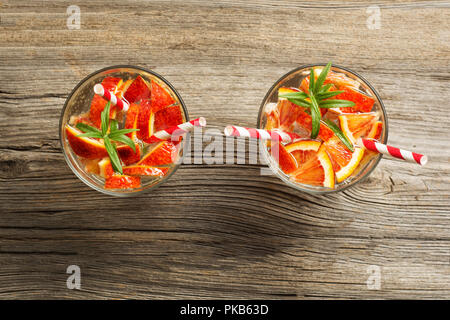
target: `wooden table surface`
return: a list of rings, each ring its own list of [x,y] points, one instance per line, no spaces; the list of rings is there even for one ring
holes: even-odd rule
[[[274,299],[343,298],[450,298],[450,105],[450,3],[446,1],[378,1],[380,25],[373,24],[375,9],[368,9],[372,1],[320,1],[298,2],[289,0],[181,1],[34,1],[0,0],[0,299],[99,298],[175,299],[180,298],[261,298]],[[303,64],[331,61],[359,72],[375,86],[385,103],[389,120],[389,143],[429,155],[429,165],[422,167],[384,158],[368,180],[343,192],[321,196],[292,190],[276,177],[260,175],[261,164],[184,164],[169,181],[155,191],[133,198],[114,198],[95,191],[83,184],[65,163],[59,142],[58,125],[61,109],[72,88],[89,73],[112,64],[132,64],[152,69],[171,81],[186,102],[191,117],[205,116],[212,126],[220,128],[227,124],[255,125],[260,102],[274,81],[288,71]],[[81,270],[81,289],[69,290],[66,285],[68,265],[78,265]],[[80,30],[67,28],[67,7],[73,4],[80,7]]]

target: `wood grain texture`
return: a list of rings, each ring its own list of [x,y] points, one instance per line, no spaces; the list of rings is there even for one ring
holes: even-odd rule
[[[381,29],[369,30],[366,25],[368,1],[190,1],[89,1],[76,1],[81,10],[81,30],[68,30],[66,25],[68,1],[0,1],[0,299],[67,298],[300,298],[450,298],[450,119],[448,109],[450,78],[450,3],[446,1],[377,1],[381,9]],[[184,164],[170,180],[155,191],[132,199],[115,199],[92,190],[75,177],[63,159],[58,138],[58,121],[65,98],[82,77],[100,68],[116,64],[131,64],[150,68],[165,76],[178,90],[188,106],[190,117],[205,116],[210,124],[219,128],[229,123],[254,126],[261,99],[276,79],[301,64],[331,61],[359,72],[376,87],[388,110],[390,144],[427,154],[431,160],[425,168],[384,158],[367,181],[343,192],[324,196],[307,195],[287,187],[277,177],[260,175],[261,164],[224,165]],[[66,289],[66,267],[73,264],[81,266],[82,290]],[[381,267],[381,290],[368,290],[366,284],[370,264]]]

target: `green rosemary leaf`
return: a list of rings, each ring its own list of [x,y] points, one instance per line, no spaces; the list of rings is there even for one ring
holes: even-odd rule
[[[105,147],[110,158],[112,166],[114,171],[123,174],[123,172],[119,157],[118,156],[117,151],[115,147],[111,142],[108,136],[104,136],[104,141]]]
[[[318,93],[318,94],[326,92],[328,92],[329,89],[335,85],[331,83],[329,84],[327,84],[321,87]]]
[[[133,132],[138,131],[140,130],[138,129],[118,129],[120,130],[116,130],[110,133],[109,136],[112,140],[114,140],[113,136],[118,136]]]
[[[299,106],[307,108],[310,108],[311,106],[310,102],[309,102],[305,100],[300,99],[296,99],[288,98],[287,100]]]
[[[352,152],[354,151],[354,147],[352,143],[350,141],[337,125],[335,123],[328,119],[325,119],[324,121],[325,123],[335,134],[350,151]]]
[[[321,72],[314,84],[314,94],[317,94],[321,88],[326,78],[331,67],[332,62],[329,62]]]
[[[318,93],[316,96],[318,100],[321,100],[330,98],[344,92],[345,91],[332,91],[328,92]]]
[[[112,133],[118,130],[119,126],[118,121],[114,119],[111,119],[110,122],[110,133]]]
[[[331,100],[326,100],[320,101],[320,107],[323,108],[335,108],[352,107],[356,104],[355,103],[351,101],[346,100],[330,99]]]
[[[320,123],[321,115],[319,107],[316,99],[313,94],[310,93],[311,107],[312,128],[311,133],[311,138],[314,139],[317,137],[320,129]]]
[[[102,134],[105,135],[106,135],[108,130],[109,124],[110,103],[111,102],[108,102],[103,110],[101,114],[101,124]]]
[[[93,132],[100,133],[102,132],[98,129],[92,126],[82,123],[77,123],[76,128],[83,132]]]
[[[315,81],[314,68],[311,68],[310,73],[309,89],[309,93],[314,93],[315,83]]]
[[[103,138],[102,134],[99,132],[85,132],[87,133],[78,134],[77,137],[82,137],[97,138],[101,138],[99,139]]]
[[[279,98],[283,98],[302,99],[306,99],[308,97],[306,93],[302,92],[292,92],[288,93],[283,93],[278,95]]]
[[[131,139],[127,136],[122,134],[122,135],[114,133],[112,134],[110,134],[109,137],[110,139],[116,141],[121,142],[127,145],[131,148],[132,148],[135,153],[136,151],[136,149],[135,144],[132,139]]]

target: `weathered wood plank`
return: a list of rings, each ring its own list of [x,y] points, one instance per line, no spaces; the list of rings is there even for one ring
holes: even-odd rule
[[[366,26],[368,1],[319,1],[309,2],[256,0],[252,1],[110,1],[106,8],[101,1],[80,2],[82,30],[68,30],[66,25],[68,1],[31,2],[27,1],[0,1],[0,232],[0,298],[386,298],[450,298],[450,150],[446,147],[450,136],[448,102],[450,43],[450,4],[446,1],[380,1],[382,28],[370,31]],[[271,84],[289,70],[303,64],[330,60],[358,71],[373,84],[383,98],[389,113],[389,143],[428,154],[431,162],[424,169],[385,158],[367,181],[341,193],[322,196],[309,195],[288,188],[277,177],[260,175],[262,164],[185,164],[169,181],[153,192],[131,199],[115,199],[91,190],[75,177],[65,163],[59,147],[58,132],[59,113],[66,97],[79,80],[91,72],[108,65],[129,63],[153,69],[167,78],[178,90],[187,104],[191,117],[205,116],[214,128],[232,123],[251,126],[255,125],[260,102]],[[82,271],[82,291],[68,290],[65,283],[67,265],[78,264]],[[381,267],[381,290],[368,290],[366,283],[370,264]]]

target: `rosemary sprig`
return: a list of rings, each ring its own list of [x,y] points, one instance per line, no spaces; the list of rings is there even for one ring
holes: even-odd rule
[[[354,151],[354,147],[353,145],[347,137],[337,125],[332,121],[328,119],[325,119],[324,122],[335,134],[350,151],[352,152]]]
[[[123,174],[122,166],[117,151],[116,145],[111,142],[113,141],[122,142],[130,147],[135,153],[136,151],[135,143],[125,134],[140,130],[138,129],[118,129],[118,122],[113,119],[109,120],[110,108],[110,102],[108,102],[101,114],[101,130],[83,123],[79,123],[75,126],[84,133],[76,136],[81,137],[86,137],[103,139],[106,150],[110,158],[112,166],[114,171]]]
[[[284,98],[297,105],[309,109],[312,121],[311,138],[315,139],[318,135],[320,128],[320,123],[321,117],[320,108],[334,108],[353,107],[355,103],[347,100],[331,99],[344,91],[329,91],[333,84],[323,85],[332,65],[330,61],[321,72],[319,76],[315,80],[314,72],[314,68],[311,68],[309,86],[309,92],[297,92],[280,94],[279,97]],[[339,127],[330,121],[323,122],[330,128],[349,149],[353,151],[353,146]]]

